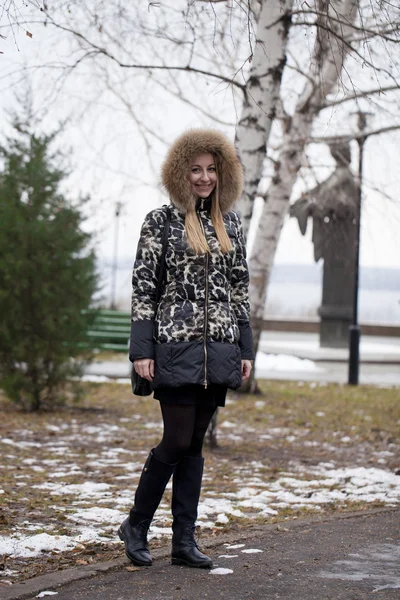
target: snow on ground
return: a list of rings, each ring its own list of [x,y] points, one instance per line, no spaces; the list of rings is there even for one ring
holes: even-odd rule
[[[219,567],[219,568],[210,569],[209,574],[218,575],[223,575],[232,574],[233,572],[233,570],[226,568]]]
[[[77,544],[76,538],[65,536],[57,536],[43,533],[34,535],[18,534],[14,534],[11,536],[0,536],[0,554],[5,555],[25,557],[33,557],[44,553],[59,552],[73,549]]]
[[[319,511],[323,505],[339,502],[345,504],[354,501],[373,502],[377,500],[389,505],[400,504],[400,476],[377,468],[356,467],[350,468],[336,468],[330,463],[323,463],[313,468],[295,467],[292,472],[283,473],[276,481],[264,481],[262,477],[264,466],[259,462],[257,467],[254,463],[234,469],[232,491],[223,493],[205,492],[199,506],[199,524],[203,527],[217,527],[229,522],[231,517],[238,518],[277,515],[282,509],[305,507]],[[15,531],[9,536],[0,537],[0,555],[32,557],[39,554],[69,550],[80,544],[92,541],[117,542],[116,531],[119,524],[125,517],[132,498],[132,492],[127,492],[126,503],[122,502],[116,486],[86,482],[80,485],[65,485],[46,481],[39,489],[43,489],[56,496],[68,494],[76,499],[69,506],[66,516],[75,532],[70,536],[47,533],[35,534],[27,522],[23,532]],[[162,503],[157,515],[149,538],[170,535],[170,520],[169,507]],[[79,508],[79,501],[84,496],[93,502],[93,508]],[[105,497],[115,508],[99,506]],[[242,547],[235,545],[226,547],[230,550]]]
[[[317,367],[315,363],[308,359],[302,359],[294,356],[283,354],[269,354],[259,351],[256,358],[255,365],[256,371],[293,371],[321,372],[324,370],[318,367]]]
[[[14,440],[7,437],[0,439],[0,449],[16,451],[22,447],[31,449],[31,456],[20,461],[15,486],[30,486],[51,499],[51,509],[63,518],[68,525],[65,533],[58,535],[47,522],[25,522],[11,531],[10,536],[0,536],[0,555],[26,557],[62,552],[90,542],[119,543],[116,533],[119,523],[125,518],[132,503],[133,495],[147,452],[142,450],[128,452],[119,445],[108,445],[109,441],[124,437],[126,433],[122,420],[120,426],[102,422],[85,427],[84,435],[95,440],[103,450],[88,452],[78,466],[75,461],[76,441],[82,432],[74,420],[60,426],[46,426],[56,436],[52,439],[43,438],[43,442],[30,441],[30,432],[16,431]],[[270,478],[271,469],[260,460],[253,460],[237,465],[221,457],[220,461],[229,463],[229,476],[223,476],[227,483],[219,492],[212,488],[212,468],[206,466],[198,521],[202,528],[221,528],[233,519],[269,517],[289,508],[296,509],[306,508],[317,511],[323,507],[332,504],[344,506],[352,502],[372,503],[377,501],[390,506],[400,504],[400,475],[375,467],[340,467],[333,461],[312,466],[291,462],[287,471]],[[259,440],[285,439],[293,445],[307,433],[307,429],[274,427],[271,415],[271,426],[264,429],[262,435],[256,434]],[[158,511],[150,532],[150,538],[171,534],[170,506],[164,501]],[[244,423],[236,423],[226,420],[220,424],[220,439],[240,439],[247,433],[253,435],[254,430]],[[40,461],[33,449],[38,446],[45,448],[47,459]],[[160,422],[154,421],[143,426],[152,433],[160,428]],[[102,475],[115,468],[119,474],[102,483]],[[391,450],[377,453],[380,461],[394,454]],[[36,473],[36,483],[29,484],[30,471]],[[239,549],[241,545],[227,546],[227,550]],[[338,432],[337,439],[344,443],[343,435]],[[332,446],[332,457],[338,450]],[[76,476],[81,483],[73,482]]]

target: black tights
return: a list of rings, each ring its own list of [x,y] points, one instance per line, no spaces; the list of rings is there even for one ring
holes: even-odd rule
[[[215,411],[215,406],[204,406],[172,404],[160,403],[164,425],[163,437],[161,441],[154,450],[156,457],[165,462],[172,464],[177,462],[184,456],[188,456],[201,457],[202,449],[204,439],[208,426]]]

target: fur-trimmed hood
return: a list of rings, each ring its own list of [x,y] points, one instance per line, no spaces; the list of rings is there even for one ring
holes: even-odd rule
[[[221,131],[209,129],[190,129],[177,138],[170,148],[162,167],[162,182],[170,196],[172,203],[183,213],[195,208],[196,199],[191,191],[188,179],[188,169],[191,159],[198,154],[211,153],[216,161],[218,179],[219,199],[222,213],[227,214],[241,194],[243,187],[243,170],[236,149],[230,140]]]

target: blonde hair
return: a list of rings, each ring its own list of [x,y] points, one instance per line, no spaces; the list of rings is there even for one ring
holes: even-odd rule
[[[185,231],[188,244],[197,254],[205,254],[211,252],[195,209],[195,202],[192,202],[190,210],[187,211],[185,219]],[[232,243],[226,231],[219,200],[218,185],[218,172],[217,174],[217,183],[211,198],[211,220],[223,253],[227,253],[232,250]]]

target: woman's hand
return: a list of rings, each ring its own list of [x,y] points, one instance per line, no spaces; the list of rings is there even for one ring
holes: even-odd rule
[[[252,368],[252,361],[250,360],[243,360],[241,361],[242,373],[242,381],[244,381],[248,379],[250,375]]]
[[[143,378],[151,382],[153,381],[154,375],[154,359],[140,359],[134,361],[133,365],[136,372]]]

